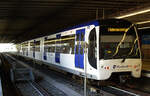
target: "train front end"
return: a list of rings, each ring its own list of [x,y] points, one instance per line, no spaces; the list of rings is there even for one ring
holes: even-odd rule
[[[127,21],[123,20],[107,20],[109,21],[101,22],[100,23],[99,42],[99,65],[98,65],[100,72],[99,78],[100,80],[104,80],[108,79],[114,74],[119,73],[119,75],[122,74],[128,74],[136,78],[140,77],[141,75],[141,65],[142,67],[141,56],[139,40],[137,32],[135,25],[134,25]]]

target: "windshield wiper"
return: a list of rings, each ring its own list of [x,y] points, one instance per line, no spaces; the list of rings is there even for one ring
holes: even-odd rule
[[[112,58],[118,53],[119,49],[120,46],[125,39],[126,35],[129,30],[134,24],[130,25],[132,26],[129,26],[128,30],[127,28],[121,40],[117,46],[116,50],[112,57]]]
[[[128,55],[132,55],[131,54],[133,51],[135,45],[138,39],[137,37],[134,41],[134,42],[130,51]],[[137,49],[138,49],[138,48],[137,47]]]
[[[138,43],[137,41],[138,41],[138,37],[136,33],[136,39],[134,40],[134,43],[133,43],[132,47],[129,53],[128,54],[125,58],[123,58],[123,60],[122,60],[123,63],[125,61],[125,59],[133,53],[133,49],[135,48],[136,41]],[[139,50],[139,46],[138,45],[136,50],[135,56],[138,55],[138,51],[141,51]],[[138,31],[135,29],[135,26],[134,26],[135,31]],[[136,32],[137,33],[137,32]]]

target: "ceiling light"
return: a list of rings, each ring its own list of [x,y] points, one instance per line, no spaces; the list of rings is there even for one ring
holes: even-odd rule
[[[150,27],[142,27],[137,29],[140,29],[138,30],[145,29],[149,29]]]
[[[150,12],[150,9],[146,9],[146,10],[139,11],[131,13],[124,15],[116,17],[118,19],[129,17],[136,15],[145,13]]]
[[[150,23],[150,20],[146,20],[148,21],[137,22],[136,24],[141,24]]]

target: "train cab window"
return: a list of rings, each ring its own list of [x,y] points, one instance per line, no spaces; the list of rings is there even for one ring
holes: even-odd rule
[[[97,50],[96,52],[97,48],[96,37],[96,30],[97,29],[93,28],[90,33],[89,36],[89,40],[88,53],[88,58],[89,62],[92,67],[97,68]]]
[[[100,39],[99,38],[100,42],[100,51],[99,51],[100,53],[99,58],[102,59],[106,60],[108,59],[112,59],[129,58],[139,58],[139,52],[137,46],[136,48],[137,44],[136,38],[135,34],[134,29],[132,26],[126,33],[126,35],[124,30],[128,28],[123,25],[116,25],[118,26],[112,25],[114,26],[110,25],[112,26],[101,26],[100,29],[100,37],[99,35]],[[121,40],[123,40],[123,41],[120,45]],[[129,26],[128,24],[127,26]],[[124,40],[123,38],[124,36]],[[136,40],[136,44],[135,42]]]

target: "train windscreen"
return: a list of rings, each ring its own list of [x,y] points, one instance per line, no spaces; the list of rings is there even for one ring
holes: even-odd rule
[[[132,25],[124,27],[122,24],[122,26],[118,25],[116,26],[114,25],[110,26],[106,25],[108,26],[100,26],[100,59],[113,59],[130,58],[139,58],[140,55],[138,46],[138,42],[134,26]]]

